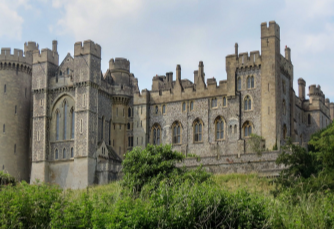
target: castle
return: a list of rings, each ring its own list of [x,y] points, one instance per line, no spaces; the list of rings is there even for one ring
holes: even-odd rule
[[[33,182],[37,180],[58,184],[65,188],[83,188],[93,184],[103,184],[115,179],[121,168],[121,162],[126,152],[137,146],[144,147],[148,144],[172,144],[174,150],[187,154],[191,153],[202,157],[231,154],[247,154],[252,152],[249,143],[251,133],[263,136],[264,140],[262,146],[266,149],[280,148],[289,136],[296,144],[305,145],[310,138],[311,134],[329,125],[334,116],[334,104],[327,99],[319,86],[313,85],[309,86],[309,99],[306,98],[305,89],[306,83],[302,78],[298,78],[298,97],[293,88],[294,75],[290,48],[285,47],[285,57],[280,54],[280,28],[276,22],[261,23],[261,52],[238,53],[238,44],[235,44],[235,53],[226,57],[226,65],[227,79],[217,82],[215,78],[207,78],[205,83],[204,63],[200,61],[194,73],[194,82],[181,78],[181,66],[177,64],[175,80],[171,71],[164,76],[155,76],[152,80],[152,89],[139,91],[138,81],[130,71],[130,63],[127,59],[117,58],[109,60],[109,68],[106,73],[101,73],[101,47],[90,40],[74,43],[74,57],[68,54],[60,64],[57,49],[57,41],[53,41],[51,49],[40,49],[35,42],[24,43],[24,51],[15,49],[12,55],[10,48],[2,48],[0,58],[0,84],[2,88],[0,100],[0,123],[4,126],[0,138],[0,169],[7,171],[18,179]]]

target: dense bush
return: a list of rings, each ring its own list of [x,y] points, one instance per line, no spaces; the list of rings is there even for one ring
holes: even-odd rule
[[[326,128],[312,135],[309,144],[308,150],[297,145],[292,144],[291,140],[289,139],[286,145],[282,147],[282,152],[277,159],[275,163],[285,165],[286,167],[280,174],[280,176],[276,179],[277,189],[274,195],[288,190],[292,196],[296,196],[300,193],[305,193],[316,192],[324,190],[334,190],[334,124],[332,123]]]
[[[3,185],[7,185],[10,184],[15,185],[16,183],[16,182],[15,178],[7,173],[5,173],[2,171],[0,171],[0,188],[2,184]]]
[[[188,171],[182,168],[176,168],[175,162],[183,158],[181,154],[172,151],[170,146],[149,146],[144,150],[137,149],[128,153],[125,160],[126,164],[124,172],[125,180],[107,185],[90,188],[83,190],[62,190],[58,187],[43,184],[29,185],[24,182],[20,183],[15,186],[4,186],[0,191],[0,228],[126,228],[334,228],[334,194],[329,191],[315,191],[311,193],[302,186],[296,191],[297,185],[283,188],[276,198],[267,194],[268,183],[254,175],[228,175],[212,176],[201,167]],[[308,175],[304,167],[308,165],[308,160],[302,160],[305,164],[287,172],[288,176],[300,176],[306,174],[304,179],[315,183],[320,182],[321,176]],[[289,161],[299,158],[306,158],[304,150]],[[251,194],[245,187],[254,187]],[[262,191],[261,186],[267,186]],[[329,179],[327,176],[321,179]]]
[[[47,228],[51,219],[49,210],[51,206],[59,201],[61,190],[55,186],[51,186],[43,184],[35,185],[30,185],[25,182],[21,182],[21,183],[15,186],[9,186],[3,187],[0,191],[0,228]]]
[[[137,147],[130,152],[126,154],[122,164],[123,170],[124,175],[122,183],[125,187],[131,188],[135,192],[140,192],[143,185],[148,183],[154,180],[156,183],[163,179],[169,178],[171,173],[175,175],[181,173],[181,169],[175,167],[175,163],[182,160],[184,158],[182,154],[172,150],[170,145],[161,145],[157,146],[149,145],[144,149]]]

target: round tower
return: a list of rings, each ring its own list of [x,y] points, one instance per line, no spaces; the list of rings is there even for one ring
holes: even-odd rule
[[[123,85],[128,86],[131,84],[130,77],[130,63],[127,59],[123,58],[117,58],[113,59],[110,59],[109,64],[109,69],[112,77],[115,83],[119,85]]]
[[[7,172],[15,177],[16,179],[29,181],[30,172],[31,150],[30,138],[31,126],[31,116],[32,110],[31,103],[32,59],[31,51],[38,49],[38,45],[34,42],[30,42],[25,44],[24,48],[25,56],[22,50],[15,49],[12,54],[10,48],[2,48],[0,58],[0,128],[0,170]]]

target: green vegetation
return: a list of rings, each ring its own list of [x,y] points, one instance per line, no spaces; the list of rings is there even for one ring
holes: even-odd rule
[[[15,178],[8,174],[3,172],[4,171],[0,171],[0,188],[2,184],[3,185],[7,185],[10,184],[15,185],[16,183],[16,182]]]
[[[277,162],[287,166],[279,178],[269,181],[254,174],[246,174],[211,175],[202,167],[189,171],[175,166],[176,162],[185,159],[182,154],[172,151],[171,146],[149,146],[145,149],[136,148],[127,154],[123,163],[124,180],[106,185],[88,188],[84,190],[62,190],[57,187],[44,184],[29,185],[24,182],[14,185],[5,185],[0,188],[0,228],[334,228],[334,219],[333,166],[334,154],[333,124],[325,130],[315,134],[312,138],[309,151],[288,142]]]

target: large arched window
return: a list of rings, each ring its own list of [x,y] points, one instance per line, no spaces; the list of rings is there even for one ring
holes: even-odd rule
[[[254,88],[254,76],[249,76],[247,79],[247,87],[248,89],[253,88]]]
[[[215,123],[215,134],[216,132],[215,138],[216,140],[220,140],[224,139],[225,122],[224,121],[222,117],[220,116],[216,118]]]
[[[253,127],[251,122],[247,121],[246,121],[243,126],[244,137],[248,137],[252,134],[253,130]]]
[[[74,139],[75,123],[75,118],[74,109],[75,103],[73,97],[67,95],[63,95],[57,100],[56,101],[54,105],[52,105],[52,114],[50,131],[50,135],[51,141],[56,141],[63,140]],[[60,154],[61,152],[63,150],[60,150]]]
[[[67,102],[65,99],[63,104],[64,106],[64,113],[63,111],[64,119],[64,128],[63,126],[64,133],[63,131],[64,135],[64,140],[68,139],[67,138],[67,127],[66,129],[67,125]]]
[[[75,128],[74,123],[75,125],[75,116],[74,109],[72,106],[71,111],[71,138],[74,139]]]
[[[175,144],[181,144],[181,123],[177,121],[175,121],[172,126],[172,143]]]
[[[247,95],[244,100],[244,110],[251,110],[252,108],[252,104],[250,96]]]
[[[152,128],[152,144],[155,145],[160,145],[161,141],[161,128],[159,124],[154,124]]]
[[[241,79],[242,78],[238,77],[237,82],[237,89],[240,90],[241,90]]]
[[[60,113],[58,109],[56,112],[56,140],[59,140],[59,127],[60,117]]]
[[[202,142],[202,136],[203,122],[201,120],[197,119],[196,119],[193,124],[194,142],[194,143],[201,142]]]

